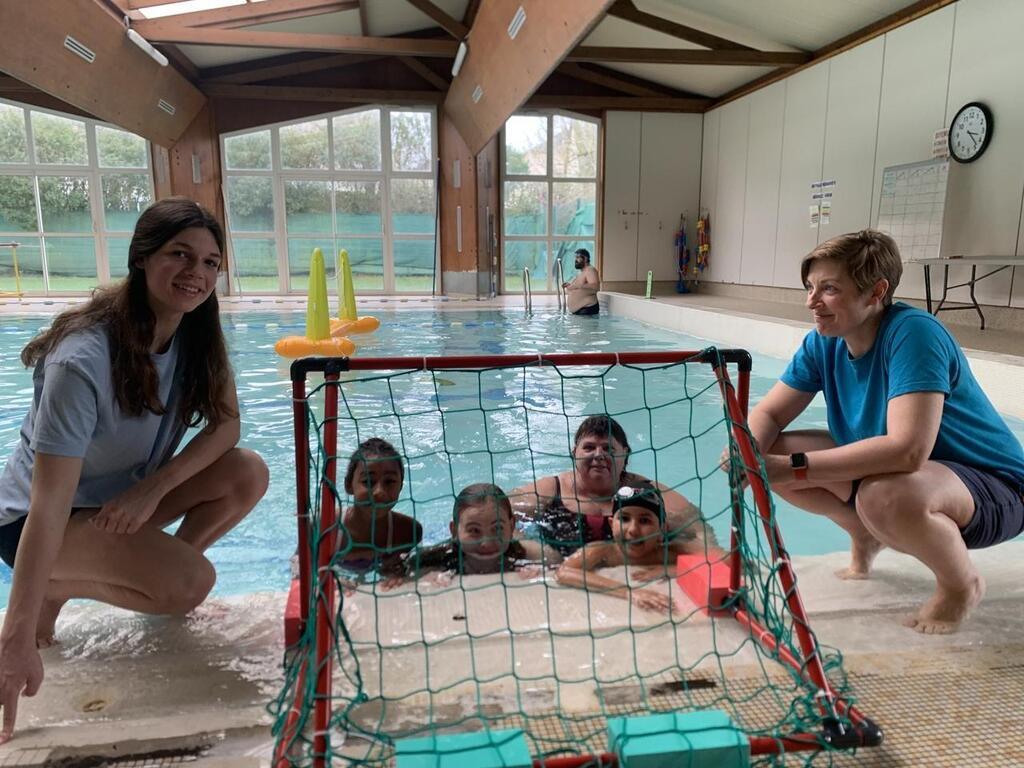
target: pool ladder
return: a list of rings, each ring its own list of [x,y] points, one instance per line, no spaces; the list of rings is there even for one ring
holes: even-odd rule
[[[524,309],[527,314],[532,314],[532,293],[530,283],[530,274],[528,266],[523,268],[523,281]]]
[[[558,311],[563,314],[567,312],[567,299],[566,290],[564,286],[565,281],[562,260],[559,258],[556,262],[556,277],[557,281],[556,288],[556,293],[558,305]]]

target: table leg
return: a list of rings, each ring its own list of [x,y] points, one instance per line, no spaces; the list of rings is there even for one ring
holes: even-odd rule
[[[924,275],[926,299],[926,307],[928,312],[932,314],[932,298],[931,293],[930,270],[930,264],[923,264],[924,271]]]
[[[976,271],[977,267],[976,265],[972,265],[971,279],[969,285],[970,293],[970,297],[977,312],[981,320],[981,330],[985,330],[985,318],[977,301],[975,295]]]

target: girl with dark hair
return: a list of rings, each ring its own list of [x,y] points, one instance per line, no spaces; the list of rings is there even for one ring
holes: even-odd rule
[[[401,492],[404,480],[404,469],[401,457],[390,443],[380,438],[370,438],[359,445],[350,458],[344,481],[345,492],[352,496],[353,504],[345,510],[343,517],[343,535],[341,545],[344,552],[342,567],[357,577],[375,571],[385,578],[381,588],[389,588],[401,582],[401,576],[404,572],[400,556],[419,543],[423,535],[422,525],[413,518],[393,510]]]
[[[256,453],[235,447],[241,435],[237,397],[219,319],[215,282],[222,265],[224,238],[221,226],[209,212],[186,198],[169,198],[151,205],[139,218],[129,249],[129,277],[112,287],[97,290],[89,302],[63,313],[22,351],[22,362],[33,367],[34,396],[17,445],[0,478],[0,557],[14,569],[9,605],[0,635],[0,705],[4,709],[0,744],[12,737],[19,694],[34,695],[44,674],[38,648],[52,644],[58,613],[69,598],[88,598],[147,614],[184,615],[203,601],[215,583],[215,570],[203,552],[247,515],[268,487],[268,468]],[[175,456],[188,426],[203,429]],[[163,528],[180,519],[174,536]]]

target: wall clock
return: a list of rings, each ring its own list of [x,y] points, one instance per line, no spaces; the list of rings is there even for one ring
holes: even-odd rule
[[[992,137],[993,119],[991,111],[981,102],[971,102],[961,108],[951,122],[948,137],[948,145],[951,156],[958,162],[967,163],[977,160],[985,151]]]

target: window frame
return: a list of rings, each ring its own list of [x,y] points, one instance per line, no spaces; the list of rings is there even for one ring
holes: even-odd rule
[[[305,285],[291,285],[285,203],[285,182],[298,181],[331,182],[331,238],[335,241],[340,237],[347,239],[380,240],[382,249],[382,289],[359,288],[359,293],[368,295],[415,294],[423,291],[395,290],[394,243],[406,241],[434,241],[434,274],[440,273],[438,203],[438,116],[436,107],[420,105],[372,104],[308,116],[220,134],[222,177],[225,199],[230,278],[233,290],[251,295],[284,294],[303,294],[307,289]],[[353,170],[336,168],[335,151],[334,117],[379,110],[381,170]],[[231,229],[228,178],[241,176],[271,177],[274,229],[270,231],[235,232]],[[337,208],[333,182],[380,182],[382,230],[378,233],[338,233],[337,228]],[[434,190],[434,231],[429,233],[395,233],[391,219],[391,180],[405,178],[430,180]],[[430,115],[430,156],[433,161],[429,171],[393,171],[391,140],[391,114],[397,112],[416,112]],[[321,120],[327,121],[328,169],[283,169],[281,162],[280,129]],[[272,240],[276,251],[277,291],[247,289],[237,272],[238,264],[234,256],[234,240]],[[226,144],[229,139],[270,129],[271,141],[271,167],[267,169],[228,169]],[[335,256],[324,255],[330,273]],[[328,280],[328,293],[336,293],[336,283]]]
[[[507,274],[505,268],[508,242],[526,242],[543,243],[547,250],[549,265],[554,252],[554,245],[561,242],[593,243],[591,264],[600,266],[602,209],[603,147],[603,122],[600,118],[563,110],[519,110],[509,117],[545,117],[547,121],[546,174],[509,174],[506,169],[506,127],[503,123],[499,137],[499,161],[500,175],[499,194],[501,257],[499,292],[510,293],[506,283]],[[554,121],[555,117],[563,117],[596,125],[595,172],[594,177],[554,176]],[[505,186],[507,182],[545,182],[547,187],[546,235],[508,235],[505,231]],[[559,183],[594,183],[595,207],[594,232],[592,237],[578,238],[554,234],[554,184]],[[533,288],[535,280],[531,274],[531,292],[554,293],[558,288],[549,269],[545,277],[545,289]],[[572,275],[566,274],[564,279],[570,279]],[[523,290],[514,288],[515,292]]]

